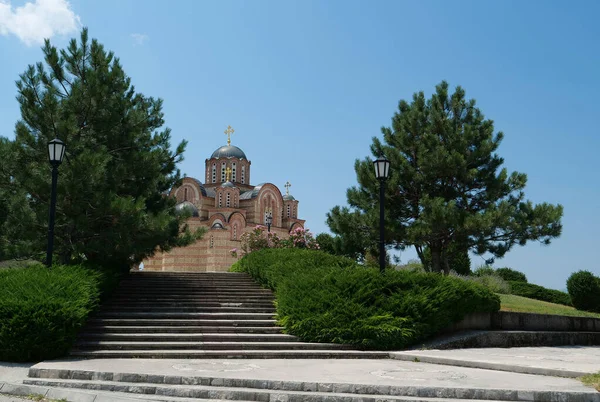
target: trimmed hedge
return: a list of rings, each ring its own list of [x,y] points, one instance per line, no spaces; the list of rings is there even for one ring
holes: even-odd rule
[[[542,301],[569,306],[572,306],[571,298],[569,294],[561,291],[546,288],[538,285],[517,281],[509,281],[511,292],[514,295],[521,296]]]
[[[504,267],[506,268],[499,268],[495,270],[495,274],[499,276],[506,281],[510,281],[521,282],[527,283],[528,282],[527,278],[525,274],[519,271],[514,270],[510,268]]]
[[[251,253],[240,260],[232,267],[232,271],[247,272],[260,283],[276,292],[278,321],[291,333],[306,341],[350,344],[360,348],[386,350],[403,348],[429,337],[460,320],[467,314],[477,312],[496,312],[500,307],[499,297],[478,284],[437,274],[389,270],[382,276],[377,269],[360,267],[352,260],[318,251],[294,249],[267,249]]]
[[[0,361],[27,362],[56,358],[66,354],[75,340],[77,332],[85,323],[89,313],[97,307],[102,294],[108,294],[118,281],[115,273],[107,271],[102,272],[81,266],[55,266],[50,269],[40,265],[30,267],[8,269],[0,271]]]
[[[597,277],[592,273],[588,271],[579,271],[572,274],[567,281],[567,288],[572,300],[574,306],[579,310],[594,312],[600,312],[600,278]]]

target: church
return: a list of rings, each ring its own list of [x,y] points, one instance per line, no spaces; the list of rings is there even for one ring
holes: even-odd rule
[[[158,252],[152,257],[143,261],[143,271],[182,271],[205,272],[226,271],[238,259],[230,254],[233,248],[240,249],[240,238],[243,233],[252,231],[257,225],[267,225],[268,219],[272,221],[270,230],[282,238],[287,238],[290,232],[298,227],[304,228],[305,221],[298,218],[298,200],[289,194],[290,182],[285,184],[287,194],[283,195],[277,186],[271,183],[251,184],[251,162],[240,148],[231,145],[231,135],[235,132],[229,125],[225,131],[227,138],[227,144],[215,150],[209,158],[205,160],[205,175],[203,184],[198,178],[184,177],[180,186],[172,189],[168,195],[176,198],[178,210],[189,209],[193,215],[187,222],[191,230],[203,226],[209,229],[202,239],[189,246],[177,248],[165,253]]]

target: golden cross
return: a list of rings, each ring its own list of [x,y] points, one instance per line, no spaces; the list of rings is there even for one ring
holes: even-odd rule
[[[230,136],[234,133],[234,130],[229,124],[227,128],[224,132],[228,137],[227,143],[229,147],[231,142],[230,140]]]
[[[231,168],[227,167],[226,170],[226,181],[230,181],[230,176],[232,172]]]
[[[286,195],[290,196],[289,195],[289,189],[291,186],[290,182],[288,180],[284,186],[285,188],[286,186]]]

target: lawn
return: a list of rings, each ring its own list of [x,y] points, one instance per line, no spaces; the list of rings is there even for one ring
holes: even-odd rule
[[[508,295],[500,294],[501,304],[501,311],[508,311],[530,313],[546,314],[570,316],[576,316],[600,318],[600,314],[587,312],[578,310],[572,307],[536,300],[514,295]]]

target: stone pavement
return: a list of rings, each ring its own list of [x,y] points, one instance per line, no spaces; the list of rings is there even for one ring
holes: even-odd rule
[[[565,346],[561,347],[537,347],[503,348],[463,349],[447,350],[415,350],[404,352],[392,352],[392,358],[410,361],[417,359],[423,362],[456,366],[506,371],[510,372],[568,377],[579,377],[586,374],[600,372],[600,347],[576,346]]]

